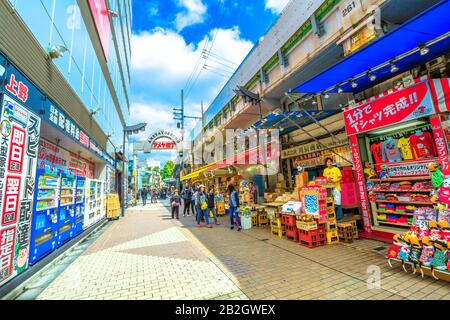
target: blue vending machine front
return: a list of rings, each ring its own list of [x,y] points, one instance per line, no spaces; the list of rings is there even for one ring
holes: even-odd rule
[[[76,188],[75,181],[75,176],[71,174],[65,173],[61,173],[61,184],[60,193],[59,210],[58,247],[62,245],[71,239],[74,235],[75,204],[75,192]]]
[[[37,185],[35,191],[32,221],[32,226],[30,242],[30,250],[29,263],[31,266],[53,251],[57,247],[58,229],[58,203],[60,178],[56,169],[46,165],[44,169],[38,169],[36,176]]]
[[[85,195],[85,191],[86,179],[83,177],[77,176],[76,179],[76,186],[75,209],[75,218],[74,222],[75,226],[74,229],[74,234],[75,236],[81,233],[82,233],[83,229],[85,209],[85,203],[84,205]]]

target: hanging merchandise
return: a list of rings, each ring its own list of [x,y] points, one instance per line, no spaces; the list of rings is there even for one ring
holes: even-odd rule
[[[436,147],[433,138],[429,132],[422,132],[421,130],[417,130],[415,134],[410,137],[410,142],[414,159],[420,159],[432,157],[436,157]]]
[[[398,140],[398,148],[400,149],[404,160],[412,160],[414,159],[413,156],[410,143],[410,139],[406,137],[403,137]]]
[[[398,141],[392,138],[393,137],[389,137],[383,142],[382,147],[382,158],[383,162],[397,162],[402,160],[402,155],[397,147]]]

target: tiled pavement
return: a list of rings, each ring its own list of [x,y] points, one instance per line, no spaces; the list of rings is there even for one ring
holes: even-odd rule
[[[196,228],[192,217],[181,217],[180,221],[171,220],[167,209],[160,204],[129,209],[126,218],[115,222],[76,260],[39,295],[38,299],[275,299],[450,299],[450,284],[427,277],[423,279],[416,275],[407,274],[400,268],[391,269],[387,264],[383,254],[374,249],[388,245],[376,241],[358,240],[351,244],[342,244],[309,249],[292,242],[272,236],[266,228],[259,228],[238,232],[229,230],[227,218],[221,218],[222,225],[212,229]],[[370,267],[381,273],[381,287],[369,288],[371,276]]]

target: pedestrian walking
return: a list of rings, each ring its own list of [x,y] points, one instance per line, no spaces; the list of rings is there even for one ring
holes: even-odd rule
[[[203,217],[208,228],[212,228],[212,226],[209,222],[208,211],[208,205],[207,196],[204,185],[200,185],[196,198],[196,204],[198,213],[197,218],[197,227],[201,227],[201,221],[202,217]]]
[[[241,229],[241,223],[238,211],[239,205],[239,196],[233,184],[229,184],[228,189],[227,187],[227,192],[229,199],[229,205],[230,221],[231,225],[230,226],[230,230],[234,230],[234,223],[233,219],[235,216],[238,226],[238,231],[242,230]]]
[[[209,189],[208,196],[208,200],[207,198],[208,204],[208,216],[210,212],[212,214],[216,225],[220,225],[219,221],[218,221],[216,212],[215,207],[215,196],[214,187],[212,184]]]
[[[179,219],[179,208],[181,204],[181,198],[180,198],[178,190],[175,190],[173,194],[171,196],[171,200],[170,198],[171,206],[172,218],[173,220],[176,216],[176,219]]]
[[[187,212],[187,216],[190,216],[190,210],[192,193],[192,189],[187,185],[183,190],[182,196],[183,198],[184,208],[183,213],[183,217],[186,216],[186,212]],[[194,213],[193,211],[193,215],[195,215]]]
[[[191,201],[191,208],[192,214],[194,218],[195,222],[196,221],[198,213],[196,204],[197,196],[197,188],[195,188],[192,190]]]
[[[147,205],[146,204],[147,196],[147,190],[144,188],[142,188],[140,192],[141,192],[141,195],[140,195],[142,199],[143,206]]]
[[[154,204],[155,203],[159,202],[157,200],[157,192],[155,188],[153,191]]]

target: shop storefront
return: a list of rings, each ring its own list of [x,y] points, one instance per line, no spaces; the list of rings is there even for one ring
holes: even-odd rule
[[[105,182],[108,176],[114,176],[115,160],[103,149],[69,116],[64,112],[11,64],[3,64],[6,60],[0,56],[2,64],[3,85],[1,89],[1,112],[0,127],[2,142],[0,149],[0,208],[2,215],[0,230],[0,286],[26,270],[29,264],[34,264],[96,222],[104,218],[106,214],[106,191]]]
[[[434,167],[440,166],[444,176],[449,174],[448,148],[442,123],[444,117],[436,106],[438,98],[434,83],[427,76],[416,80],[411,86],[395,89],[373,98],[361,102],[356,106],[347,108],[344,112],[347,133],[349,136],[354,162],[365,230],[392,233],[406,231],[413,226],[414,218],[420,212],[436,211],[436,201],[435,196],[439,191],[433,183],[430,173]]]

